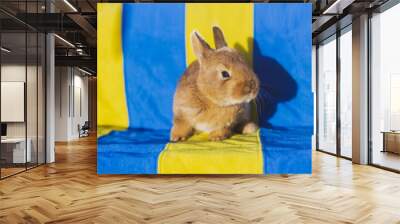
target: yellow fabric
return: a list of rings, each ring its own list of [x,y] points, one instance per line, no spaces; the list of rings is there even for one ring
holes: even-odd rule
[[[220,142],[212,142],[207,140],[207,134],[204,133],[193,136],[188,141],[176,143],[169,143],[159,156],[158,167],[159,174],[263,174],[263,159],[261,145],[258,131],[257,133],[246,135],[236,135],[230,138]],[[212,31],[212,25],[218,25],[223,31],[228,45],[242,51],[251,65],[252,59],[253,42],[251,38],[253,35],[253,4],[225,4],[210,3],[206,4],[192,3],[186,3],[186,23],[185,32],[186,42],[187,66],[196,59],[190,43],[190,35],[193,30],[199,31],[209,44],[214,48],[214,43]]]
[[[186,61],[188,66],[189,64],[196,60],[190,41],[190,35],[193,30],[197,30],[202,36],[209,43],[211,47],[215,47],[212,30],[212,26],[217,25],[223,30],[226,41],[229,47],[233,47],[242,52],[249,63],[252,65],[253,35],[253,4],[245,3],[186,3],[186,10],[185,14],[186,18],[185,32],[186,42],[186,55],[187,53]]]
[[[176,143],[169,143],[159,157],[158,173],[163,174],[263,174],[263,159],[261,145],[259,137],[259,132],[246,135],[235,135],[230,138],[220,142],[214,142],[208,141],[206,133],[199,134],[192,137],[187,141]]]
[[[123,69],[123,56],[121,35],[122,25],[122,4],[118,4],[114,3],[110,4],[103,3],[98,5],[98,19],[98,33],[97,37],[98,55],[98,87],[97,95],[98,99],[98,137],[107,134],[112,130],[122,130],[128,128],[128,113],[127,109],[125,91]]]

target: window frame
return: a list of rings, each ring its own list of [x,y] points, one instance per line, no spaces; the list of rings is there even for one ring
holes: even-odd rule
[[[316,104],[315,102],[316,110],[316,151],[322,152],[328,154],[341,158],[348,160],[352,160],[352,158],[342,155],[341,144],[341,126],[340,107],[341,101],[340,96],[341,72],[340,59],[341,61],[340,48],[340,42],[341,36],[348,32],[352,32],[352,23],[350,23],[345,26],[341,28],[336,30],[336,32],[324,39],[319,41],[316,45],[315,58],[316,56]],[[328,42],[331,41],[336,41],[336,102],[336,152],[334,153],[330,152],[319,147],[320,143],[319,142],[319,133],[320,129],[319,124],[319,99],[320,101],[319,94],[319,81],[320,77],[319,70],[319,61],[320,57],[318,52],[318,50],[322,42]]]

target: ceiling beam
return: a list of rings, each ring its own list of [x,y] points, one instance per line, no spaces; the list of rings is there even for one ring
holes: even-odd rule
[[[345,9],[354,2],[356,1],[354,0],[336,0],[325,9],[322,14],[326,15],[329,14],[342,14],[344,10]]]
[[[83,29],[91,38],[96,38],[97,34],[97,30],[88,22],[86,18],[79,14],[75,14],[75,13],[73,14],[67,14],[67,16]]]
[[[97,61],[95,57],[89,56],[55,56],[55,65],[58,66],[72,66],[87,67],[94,71],[96,71],[97,63]]]

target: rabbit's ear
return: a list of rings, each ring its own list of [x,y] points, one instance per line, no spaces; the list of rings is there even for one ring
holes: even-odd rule
[[[221,29],[217,26],[213,26],[213,32],[214,38],[216,49],[223,48],[221,47],[226,47],[227,45],[226,41],[225,40],[224,35]]]
[[[205,40],[195,31],[193,31],[191,35],[191,41],[193,49],[194,52],[197,58],[200,61],[209,54],[212,50]]]

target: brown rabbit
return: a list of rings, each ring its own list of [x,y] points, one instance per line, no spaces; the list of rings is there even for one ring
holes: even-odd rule
[[[249,133],[257,131],[258,127],[250,118],[250,102],[257,96],[259,88],[259,81],[256,75],[246,62],[242,55],[234,49],[228,48],[222,32],[219,27],[213,27],[213,32],[215,41],[216,49],[211,49],[204,39],[195,31],[191,33],[191,43],[197,60],[189,66],[179,81],[174,97],[173,112],[174,112],[173,127],[171,131],[170,140],[174,142],[187,139],[196,131],[201,131],[209,133],[209,139],[214,141],[228,138],[236,131],[243,133]]]

